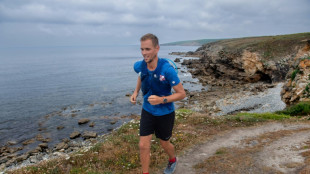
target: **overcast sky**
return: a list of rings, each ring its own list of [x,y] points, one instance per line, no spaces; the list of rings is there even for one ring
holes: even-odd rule
[[[254,36],[287,34],[305,32],[310,32],[310,0],[232,0],[0,0],[0,46],[41,46],[98,45],[114,45],[139,44],[139,39],[141,35],[151,32],[157,35],[161,43],[185,40],[227,38]]]

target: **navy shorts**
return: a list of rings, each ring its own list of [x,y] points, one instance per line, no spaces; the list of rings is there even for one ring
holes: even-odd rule
[[[166,115],[160,116],[155,116],[148,112],[143,109],[142,110],[140,124],[140,136],[147,136],[152,134],[155,133],[156,137],[162,140],[167,141],[171,138],[174,124],[175,117],[175,113],[174,111],[171,113]]]

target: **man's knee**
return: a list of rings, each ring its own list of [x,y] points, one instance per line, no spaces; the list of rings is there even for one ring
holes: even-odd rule
[[[140,138],[139,145],[139,149],[142,150],[146,150],[150,149],[150,139],[146,137],[144,138]]]
[[[174,146],[170,143],[169,139],[168,141],[162,140],[160,140],[160,143],[163,148],[169,147],[173,147]]]

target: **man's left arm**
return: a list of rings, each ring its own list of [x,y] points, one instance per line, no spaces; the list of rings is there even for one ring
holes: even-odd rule
[[[183,99],[187,96],[186,95],[185,91],[181,82],[178,82],[180,83],[174,86],[173,87],[174,91],[176,92],[172,94],[173,95],[158,97],[160,96],[153,95],[149,96],[148,100],[151,105],[155,105],[162,104],[164,103],[164,99],[167,99],[167,103],[178,101]]]

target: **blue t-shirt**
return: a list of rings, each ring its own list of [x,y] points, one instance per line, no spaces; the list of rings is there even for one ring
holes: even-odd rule
[[[161,69],[161,72],[157,72],[155,75],[155,71],[157,70],[151,71],[148,70],[149,75],[147,80],[151,80],[154,78],[158,78],[160,82],[159,81],[160,85],[163,85],[169,88],[162,88],[158,86],[152,86],[157,89],[153,91],[160,90],[167,90],[169,89],[169,91],[165,91],[165,93],[169,93],[170,96],[172,87],[179,84],[180,80],[173,66],[172,67],[169,63],[165,63]],[[148,92],[148,93],[143,96],[144,101],[143,104],[143,109],[155,116],[160,116],[164,115],[169,114],[175,110],[173,102],[165,104],[151,105],[147,100],[150,95],[156,95],[162,97],[159,95]],[[134,64],[134,68],[135,72],[139,74],[139,75],[141,79],[142,63],[144,61],[139,61]],[[157,65],[156,70],[158,67]]]

